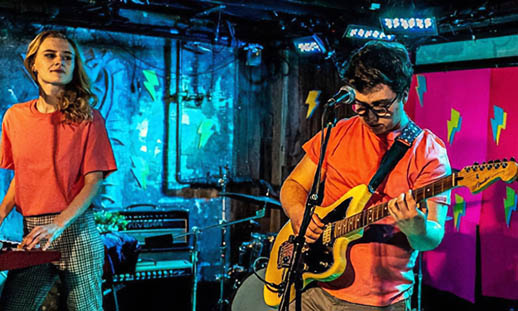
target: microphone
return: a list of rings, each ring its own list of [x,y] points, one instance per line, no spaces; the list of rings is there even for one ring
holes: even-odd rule
[[[341,87],[339,91],[332,97],[327,101],[327,107],[330,108],[335,106],[341,103],[346,104],[351,104],[355,99],[355,92],[353,88],[347,85],[346,85],[342,87]]]

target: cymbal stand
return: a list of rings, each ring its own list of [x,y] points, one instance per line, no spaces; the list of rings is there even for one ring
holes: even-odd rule
[[[199,249],[198,243],[199,241],[199,234],[207,230],[216,228],[227,227],[240,223],[252,221],[256,219],[263,218],[265,215],[265,208],[262,209],[255,212],[257,213],[253,216],[242,219],[231,221],[224,224],[215,224],[200,228],[195,226],[192,227],[191,231],[173,236],[173,240],[187,236],[193,235],[193,249],[191,258],[192,258],[193,267],[192,270],[194,275],[193,280],[192,289],[192,311],[196,311],[197,287],[198,283],[197,268]],[[223,276],[218,276],[221,278],[226,278],[226,274]]]
[[[227,233],[227,228],[226,224],[227,220],[226,213],[226,199],[224,196],[222,199],[222,212],[220,224],[221,224],[221,235],[220,258],[220,267],[221,271],[219,277],[220,296],[218,301],[219,311],[225,311],[225,305],[230,302],[224,298],[224,283],[227,276],[226,272],[227,270],[227,245],[226,241]],[[219,181],[221,187],[223,192],[226,192],[226,187],[228,183],[227,173],[228,167],[224,167],[222,177]]]
[[[193,238],[193,248],[191,256],[193,266],[192,270],[193,274],[192,289],[191,299],[192,311],[196,311],[197,298],[198,278],[198,271],[197,267],[199,251],[198,248],[198,244],[199,234],[201,231],[198,227],[194,226],[193,226],[191,232],[192,230]]]

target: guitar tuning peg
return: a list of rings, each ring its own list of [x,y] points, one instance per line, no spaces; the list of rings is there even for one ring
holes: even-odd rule
[[[495,162],[497,161],[490,160],[486,163],[491,164],[494,162]]]
[[[511,161],[515,162],[516,161],[514,157],[511,157],[510,160]]]

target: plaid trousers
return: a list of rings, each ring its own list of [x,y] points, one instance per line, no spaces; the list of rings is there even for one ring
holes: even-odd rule
[[[58,277],[62,282],[66,303],[68,311],[102,311],[102,278],[104,258],[104,246],[95,224],[92,210],[88,209],[73,222],[51,245],[49,249],[61,251],[61,259],[55,262],[9,271],[0,300],[0,311],[23,311],[38,310]],[[24,234],[28,234],[34,227],[51,223],[56,215],[34,216],[24,217]]]

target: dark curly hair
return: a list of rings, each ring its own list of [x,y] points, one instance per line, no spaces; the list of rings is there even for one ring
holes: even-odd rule
[[[345,82],[361,93],[370,93],[378,84],[384,84],[388,86],[399,96],[409,90],[413,72],[413,69],[407,49],[401,43],[378,41],[369,41],[362,47],[353,53],[350,58],[344,69],[344,73]]]

